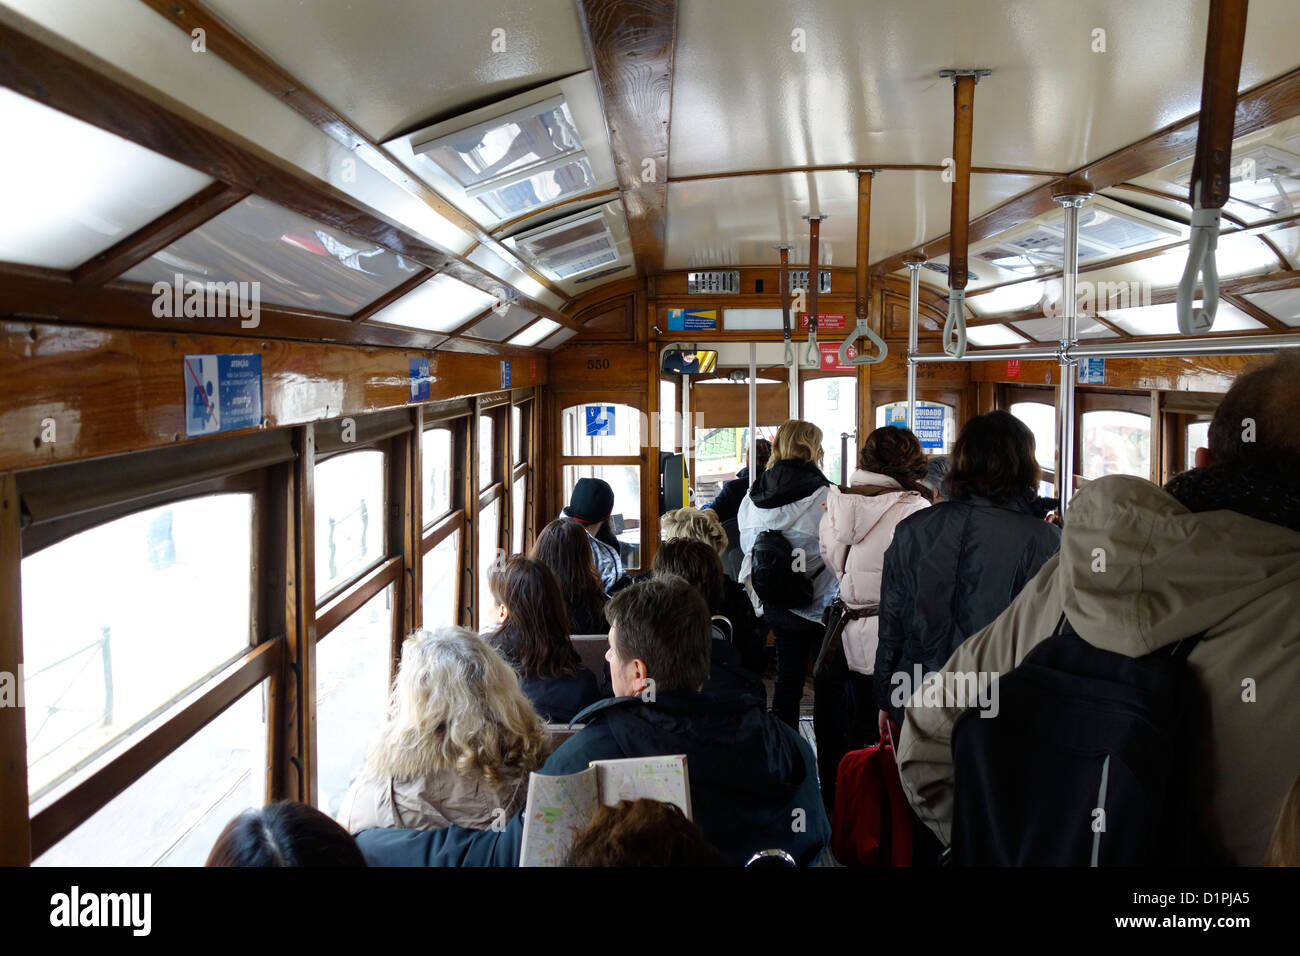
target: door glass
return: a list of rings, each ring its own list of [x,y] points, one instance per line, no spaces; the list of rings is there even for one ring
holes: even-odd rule
[[[423,556],[423,627],[430,630],[455,624],[458,616],[456,583],[459,571],[459,554],[460,532],[455,531]]]
[[[570,465],[563,468],[564,501],[568,502],[578,479],[584,477],[596,477],[608,482],[614,493],[613,516],[622,521],[623,529],[613,528],[619,543],[624,569],[633,569],[641,567],[640,552],[640,467],[633,465],[620,465],[606,466],[594,465],[574,466]]]
[[[956,429],[955,408],[945,404],[918,400],[915,432],[927,455],[950,455],[955,439]],[[875,428],[889,425],[904,426],[906,419],[906,402],[898,402],[887,405],[877,406],[875,414]]]
[[[639,455],[642,442],[641,436],[642,412],[627,405],[604,403],[593,404],[572,406],[562,411],[562,454],[566,456],[618,456]]]
[[[1186,430],[1186,468],[1190,470],[1195,467],[1195,453],[1198,448],[1208,447],[1208,437],[1209,421],[1189,423]]]
[[[847,482],[856,458],[856,377],[810,378],[803,382],[803,418],[821,428],[823,435],[823,451],[822,470],[833,483]],[[849,433],[848,444],[850,451],[846,469],[841,473],[843,440],[840,436]]]
[[[1089,411],[1082,415],[1081,475],[1089,480],[1112,474],[1123,474],[1150,478],[1150,417],[1136,413],[1112,410]]]
[[[1021,402],[1010,405],[1009,411],[1026,425],[1034,435],[1036,460],[1040,467],[1051,471],[1055,470],[1055,439],[1056,417],[1054,405],[1037,402]]]
[[[695,433],[696,473],[694,478],[695,498],[698,508],[713,500],[726,482],[736,477],[739,471],[745,467],[745,459],[748,453],[748,428],[740,427],[713,428],[696,428]],[[758,430],[758,437],[772,441],[777,429],[769,426],[761,426]]]

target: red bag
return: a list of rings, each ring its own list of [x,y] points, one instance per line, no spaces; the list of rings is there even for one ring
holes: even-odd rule
[[[847,753],[838,766],[831,846],[836,860],[843,865],[853,867],[911,867],[913,852],[913,813],[901,785],[894,749],[887,739],[873,746]]]

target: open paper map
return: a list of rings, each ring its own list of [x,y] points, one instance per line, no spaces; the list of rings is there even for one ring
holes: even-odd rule
[[[585,827],[595,814],[598,804],[615,805],[622,800],[632,800],[643,797],[676,804],[691,819],[691,809],[685,755],[593,761],[587,769],[573,774],[553,776],[530,774],[520,866],[563,866],[575,831]]]

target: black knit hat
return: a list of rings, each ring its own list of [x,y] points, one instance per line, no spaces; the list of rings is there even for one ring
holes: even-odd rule
[[[610,485],[602,479],[587,477],[579,479],[574,488],[569,505],[564,510],[565,515],[584,524],[594,524],[608,519],[612,512],[614,501],[614,494]]]

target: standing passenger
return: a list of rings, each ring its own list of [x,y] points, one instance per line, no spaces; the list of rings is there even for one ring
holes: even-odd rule
[[[1040,475],[1032,431],[1008,411],[993,411],[970,420],[958,435],[945,485],[949,498],[899,523],[885,557],[879,613],[879,638],[874,671],[875,694],[882,728],[886,715],[901,725],[904,703],[919,686],[917,675],[938,671],[962,642],[996,618],[1060,546],[1060,530],[1033,514]]]
[[[609,628],[605,615],[605,607],[608,601],[586,532],[578,522],[569,518],[559,518],[548,523],[536,539],[530,556],[549,567],[556,576],[568,611],[570,634],[605,634]]]
[[[818,529],[830,482],[818,468],[823,454],[821,429],[808,422],[794,419],[784,422],[775,438],[768,468],[755,480],[749,496],[741,503],[738,520],[744,557],[740,578],[750,590],[756,611],[764,616],[776,639],[777,671],[772,710],[781,720],[796,728],[808,664],[823,635],[822,613],[835,593],[835,578],[820,556]],[[791,607],[781,593],[769,591],[765,599],[755,592],[754,574],[756,565],[762,574],[791,572],[808,577],[813,600]],[[764,531],[782,535],[789,547],[784,557]],[[755,562],[756,543],[760,552]]]

